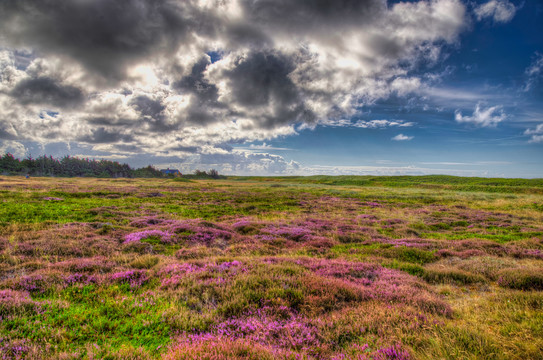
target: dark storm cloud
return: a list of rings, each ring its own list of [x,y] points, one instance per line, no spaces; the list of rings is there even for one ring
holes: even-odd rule
[[[127,64],[150,55],[154,51],[175,51],[180,41],[186,41],[190,27],[193,22],[191,2],[174,2],[166,0],[78,0],[68,1],[46,0],[3,0],[0,4],[0,30],[7,40],[15,46],[29,46],[39,49],[45,53],[54,53],[71,57],[81,63],[88,69],[104,76],[116,79],[122,78]]]
[[[199,152],[201,150],[199,147],[191,146],[176,146],[171,148],[168,150],[183,152],[190,153],[194,154]]]
[[[331,26],[338,27],[349,26],[374,19],[382,11],[386,9],[386,0],[305,0],[301,1],[285,0],[240,0],[244,14],[255,24],[270,26],[281,31],[312,31],[319,28],[327,28]]]
[[[225,29],[226,39],[230,46],[236,46],[243,45],[255,48],[263,48],[272,46],[273,42],[270,36],[267,35],[263,30],[259,28],[258,24],[251,24],[239,22],[229,24]]]
[[[191,102],[186,114],[186,118],[189,123],[205,124],[220,120],[212,111],[215,108],[225,108],[225,105],[218,102],[218,90],[216,86],[212,84],[205,78],[204,73],[207,68],[211,63],[207,56],[202,58],[197,62],[193,66],[190,74],[184,77],[179,81],[174,83],[172,86],[182,94],[192,94]]]
[[[22,104],[34,104],[51,105],[57,107],[72,107],[82,104],[84,100],[83,92],[78,88],[71,86],[62,85],[53,79],[46,77],[42,77],[38,78],[23,80],[16,85],[9,94]]]
[[[100,126],[113,126],[122,127],[129,126],[134,124],[134,121],[129,119],[118,119],[106,117],[93,117],[85,120],[88,124]]]
[[[174,88],[178,89],[183,93],[191,93],[197,95],[200,101],[214,105],[218,98],[218,90],[214,84],[210,84],[204,77],[204,72],[211,61],[206,56],[194,64],[191,70],[191,74],[182,78],[180,81],[174,84]]]
[[[141,152],[141,148],[136,145],[122,144],[115,144],[114,147],[117,150],[122,152],[135,153]]]
[[[16,140],[19,138],[13,134],[5,129],[5,124],[0,123],[0,139],[3,140]]]
[[[159,133],[164,132],[168,132],[177,128],[176,124],[169,123],[167,118],[164,112],[166,107],[160,99],[156,100],[144,95],[135,97],[130,104],[140,113],[141,117],[140,121],[148,126],[150,131]]]
[[[133,140],[133,136],[129,135],[122,134],[116,131],[109,130],[103,127],[95,128],[90,135],[83,136],[78,139],[78,141],[95,144],[112,143],[116,143],[121,141],[125,142],[129,142]]]
[[[228,79],[233,100],[248,109],[262,107],[271,107],[272,111],[261,116],[261,124],[265,127],[273,127],[274,125],[300,121],[313,121],[314,115],[311,111],[305,108],[300,91],[289,77],[290,73],[295,69],[296,65],[291,58],[276,52],[253,52],[245,58],[239,60],[233,69],[226,71],[223,75]]]
[[[134,106],[140,113],[143,116],[158,120],[164,117],[163,111],[165,110],[165,106],[158,100],[152,99],[146,96],[138,96],[131,102]]]

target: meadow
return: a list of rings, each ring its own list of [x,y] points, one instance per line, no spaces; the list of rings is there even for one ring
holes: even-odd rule
[[[220,180],[48,178],[0,177],[0,357],[4,359],[371,359],[543,359],[543,180],[458,178],[442,176],[414,177],[232,177]]]

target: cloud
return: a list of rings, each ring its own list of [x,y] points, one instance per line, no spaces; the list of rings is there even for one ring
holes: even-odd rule
[[[109,155],[98,155],[100,156],[95,155],[79,154],[74,154],[73,157],[76,157],[86,159],[86,158],[99,160],[101,159],[113,161],[117,161],[123,163],[123,159],[124,160],[128,159],[128,156],[124,155],[113,154]]]
[[[289,148],[275,147],[269,144],[266,144],[265,142],[260,145],[255,144],[251,144],[249,145],[249,149],[254,150],[280,150],[284,151],[289,150],[294,150]]]
[[[485,108],[487,109],[482,108],[480,102],[476,106],[472,116],[463,116],[460,110],[455,110],[455,120],[460,123],[465,123],[474,125],[480,127],[495,127],[499,123],[507,118],[507,116],[504,112],[501,106],[496,106]]]
[[[282,156],[266,153],[257,153],[249,151],[237,150],[233,152],[202,154],[197,154],[190,156],[184,158],[182,163],[167,163],[162,165],[180,169],[182,172],[189,173],[197,169],[202,170],[217,169],[221,174],[252,175],[288,175],[299,174],[302,167],[297,161],[288,161]]]
[[[512,20],[516,12],[517,8],[511,3],[507,0],[493,0],[476,7],[474,10],[476,16],[479,21],[488,18],[492,19],[496,23],[506,23]]]
[[[88,70],[103,77],[117,80],[126,76],[125,70],[128,66],[148,57],[151,52],[166,54],[173,54],[181,43],[189,40],[191,27],[194,26],[194,12],[198,10],[194,5],[195,1],[139,0],[128,0],[120,2],[114,2],[107,0],[81,1],[68,1],[59,6],[55,0],[4,0],[0,5],[0,29],[9,45],[16,47],[27,46],[47,55],[62,55],[82,64]]]
[[[104,127],[100,127],[91,130],[91,134],[86,135],[81,137],[77,139],[78,141],[92,144],[97,143],[116,143],[129,142],[132,140],[132,136],[128,134],[124,134],[114,131],[108,130]]]
[[[416,124],[413,122],[406,122],[402,120],[374,120],[366,121],[360,120],[355,123],[351,126],[362,128],[377,129],[381,128],[394,127],[410,127]]]
[[[259,51],[246,54],[235,59],[235,66],[222,70],[220,75],[226,83],[228,93],[221,97],[224,102],[237,104],[236,108],[238,115],[244,118],[253,118],[259,127],[269,128],[286,123],[311,123],[315,118],[315,114],[305,105],[302,95],[302,90],[297,87],[289,76],[295,70],[295,64],[293,59],[277,51]]]
[[[34,104],[49,105],[57,108],[72,107],[83,104],[84,98],[83,93],[79,88],[72,86],[59,84],[56,80],[46,77],[39,77],[41,78],[26,79],[18,83],[9,94],[23,105]]]
[[[26,155],[27,151],[27,150],[23,144],[19,142],[15,141],[7,140],[2,140],[4,141],[0,141],[0,156],[1,156],[7,153],[11,153],[13,155],[17,158],[22,158]]]
[[[527,79],[524,86],[523,91],[530,91],[536,84],[539,80],[543,72],[543,54],[536,52],[534,59],[529,67],[525,71]]]
[[[403,134],[399,134],[390,139],[397,141],[408,141],[413,139],[415,137],[413,136],[408,136]]]
[[[0,139],[15,141],[28,140],[43,143],[70,141],[89,145],[92,149],[122,154],[146,152],[162,156],[184,156],[198,152],[220,152],[227,145],[266,141],[295,134],[298,128],[349,124],[345,121],[378,101],[394,97],[408,97],[424,88],[428,77],[413,74],[440,61],[443,47],[455,43],[467,26],[466,8],[460,0],[441,0],[406,2],[388,5],[386,0],[182,0],[69,1],[60,6],[53,0],[0,1],[0,117]],[[412,126],[410,122],[373,120],[353,125],[369,128]]]
[[[379,175],[386,176],[409,175],[422,175],[445,174],[460,176],[490,176],[487,170],[462,169],[440,168],[429,168],[412,165],[394,166],[323,166],[316,165],[303,167],[304,174],[309,175]]]
[[[533,129],[528,129],[523,133],[526,135],[531,135],[531,139],[528,141],[531,143],[543,143],[543,123],[538,125]]]

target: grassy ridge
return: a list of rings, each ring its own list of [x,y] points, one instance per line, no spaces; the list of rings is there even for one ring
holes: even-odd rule
[[[243,181],[280,182],[288,182],[306,184],[345,185],[353,186],[380,187],[408,187],[462,191],[512,193],[543,194],[543,179],[522,179],[494,178],[460,177],[444,175],[427,175],[425,176],[311,176],[303,177],[299,176],[281,177],[229,177],[232,179]]]

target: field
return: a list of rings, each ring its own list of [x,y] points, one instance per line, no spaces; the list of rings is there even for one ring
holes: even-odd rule
[[[334,177],[230,178],[225,180],[40,178],[0,177],[0,356],[4,359],[361,359],[543,359],[543,180],[430,177]]]

